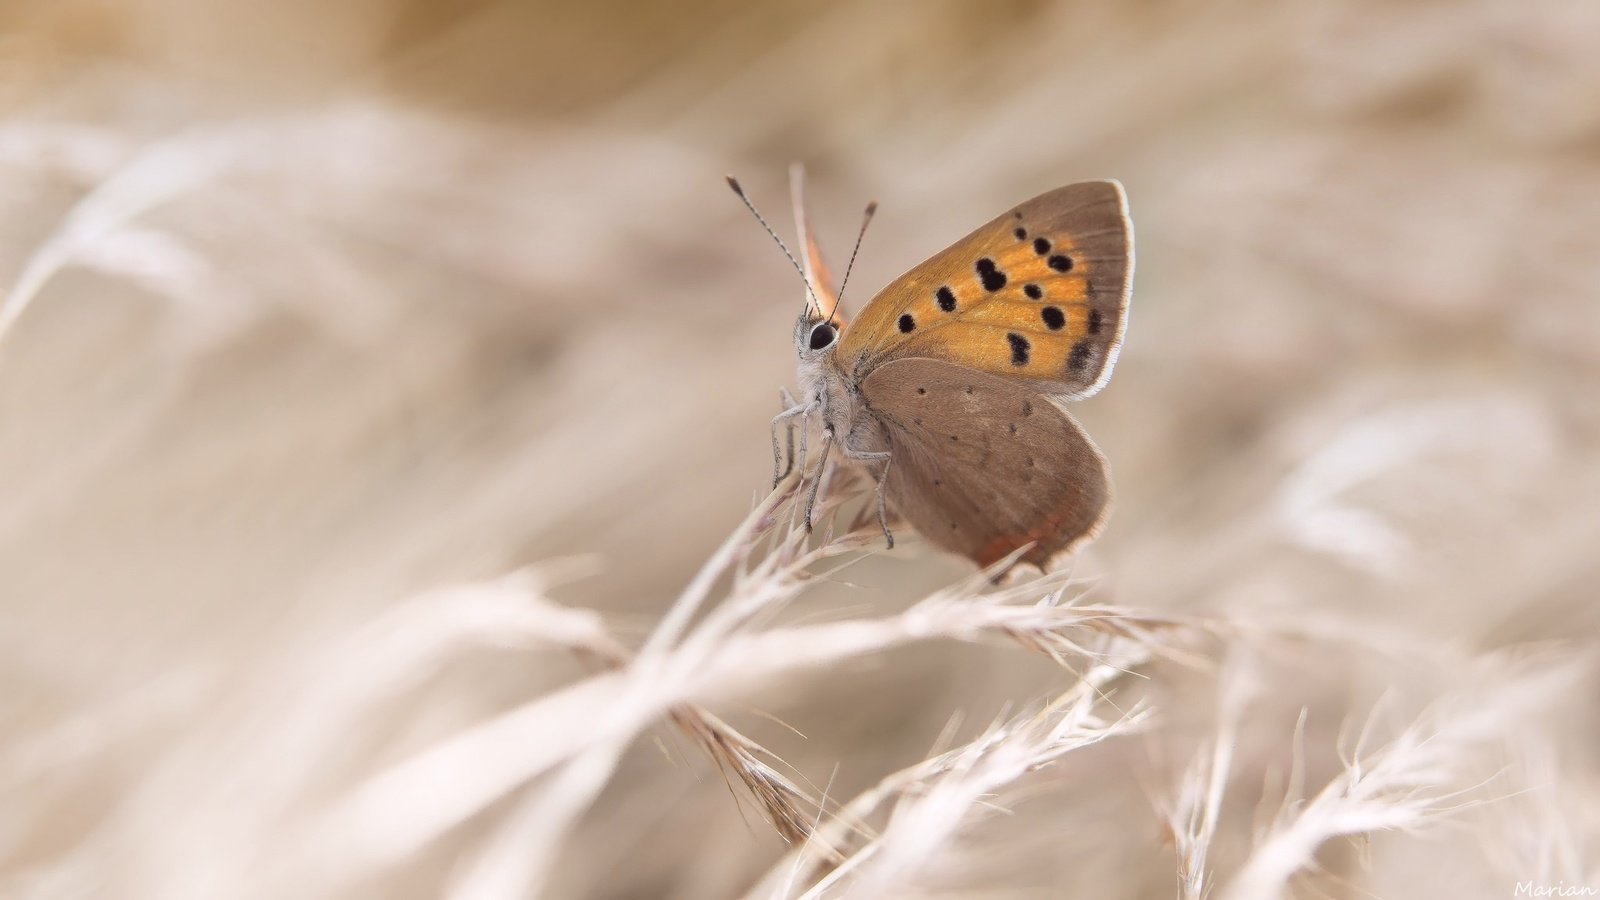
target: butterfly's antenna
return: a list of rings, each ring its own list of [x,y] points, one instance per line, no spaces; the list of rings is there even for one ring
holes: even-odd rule
[[[877,209],[877,201],[870,201],[866,207],[860,229],[842,280],[836,300],[834,310],[830,312],[827,321],[831,321],[843,298],[845,289],[865,232]]]
[[[770,236],[774,240],[802,278],[812,305],[820,316],[822,312],[820,302],[812,288],[803,268],[793,255],[746,195],[737,179],[729,174],[726,178],[729,185]]]

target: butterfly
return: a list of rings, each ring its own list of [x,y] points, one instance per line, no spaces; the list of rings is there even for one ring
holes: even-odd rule
[[[774,473],[778,474],[778,428],[817,419],[822,428],[821,467],[832,447],[876,473],[879,521],[892,548],[885,503],[929,542],[987,567],[1018,553],[1016,560],[1048,572],[1098,533],[1107,518],[1111,494],[1105,457],[1061,404],[1095,395],[1111,377],[1126,328],[1133,272],[1133,239],[1125,192],[1117,181],[1088,181],[1055,189],[1013,207],[891,282],[847,323],[804,212],[802,175],[795,169],[792,187],[806,265],[793,261],[807,282],[810,299],[794,328],[799,396],[773,420]],[[806,510],[807,528],[819,479],[814,480]],[[737,181],[728,181],[754,213]]]

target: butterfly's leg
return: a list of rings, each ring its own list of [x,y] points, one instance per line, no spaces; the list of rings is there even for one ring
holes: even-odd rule
[[[884,465],[879,477],[876,489],[876,495],[878,519],[886,540],[886,548],[892,550],[894,546],[894,540],[893,535],[887,523],[885,493],[885,487],[889,468],[892,463],[892,458],[887,452],[883,455]]]
[[[892,460],[891,452],[856,451],[847,454],[853,459],[864,461],[882,461],[884,465],[877,478],[876,495],[878,518],[886,540],[887,548],[892,549],[894,545],[893,535],[887,524],[885,490],[887,476]]]
[[[794,423],[790,421],[786,428],[786,455],[789,463],[782,474],[786,475],[793,470],[795,462]],[[789,391],[786,387],[780,386],[780,408],[788,410],[800,404]]]
[[[808,408],[803,404],[793,404],[772,419],[772,444],[774,459],[774,487],[794,466],[793,418],[804,414]],[[785,426],[788,439],[788,452],[789,468],[782,468],[783,457],[780,453],[778,434],[780,424]]]
[[[801,420],[799,424],[799,439],[798,456],[794,462],[795,467],[800,471],[800,478],[804,479],[807,456],[809,426],[809,412],[812,407],[808,406],[807,411],[801,414]]]
[[[807,498],[804,515],[805,528],[808,532],[812,530],[812,516],[813,510],[823,478],[824,469],[833,439],[832,429],[823,428],[822,444],[817,471]],[[802,434],[802,447],[804,444],[804,434]]]

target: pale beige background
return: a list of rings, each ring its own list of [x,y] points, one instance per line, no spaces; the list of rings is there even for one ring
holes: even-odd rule
[[[786,236],[785,166],[808,163],[817,224],[841,264],[862,203],[882,203],[851,280],[854,302],[1008,204],[1078,178],[1119,177],[1131,196],[1140,256],[1128,340],[1111,387],[1076,411],[1113,462],[1119,503],[1110,527],[1080,564],[1109,602],[1353,633],[1395,651],[1383,664],[1327,647],[1278,652],[1254,767],[1282,765],[1295,715],[1305,705],[1325,764],[1338,728],[1387,685],[1427,696],[1460,681],[1475,654],[1516,646],[1582,664],[1600,620],[1600,6],[1585,1],[1272,3],[634,2],[7,0],[0,16],[0,462],[0,737],[5,743],[0,869],[9,896],[206,895],[228,881],[230,855],[270,830],[271,768],[305,749],[283,730],[301,696],[283,685],[311,648],[419,592],[573,554],[600,554],[593,574],[556,592],[636,641],[765,485],[777,386],[791,382],[796,278],[720,181],[734,170]],[[933,646],[892,654],[762,691],[720,711],[841,797],[922,756],[952,715],[979,725],[1064,683],[1045,662],[992,648]],[[645,738],[568,842],[550,897],[732,897],[776,858],[781,846],[690,751],[663,755]],[[1171,860],[1136,772],[1098,791],[1058,791],[1009,827],[1033,834],[949,877],[978,896],[1170,896]],[[331,796],[367,766],[588,670],[562,654],[486,650],[442,669],[336,740],[349,756],[294,802]],[[1509,867],[1480,866],[1494,826],[1479,823],[1441,837],[1379,846],[1364,876],[1351,849],[1333,854],[1320,896],[1510,896]],[[894,609],[965,570],[912,541],[809,596],[792,617]],[[1596,807],[1593,667],[1566,687],[1547,743],[1566,811]],[[344,890],[367,896],[435,896],[491,815]],[[1209,726],[1174,699],[1170,734],[1132,750],[1158,784]],[[1174,690],[1211,697],[1203,677]]]

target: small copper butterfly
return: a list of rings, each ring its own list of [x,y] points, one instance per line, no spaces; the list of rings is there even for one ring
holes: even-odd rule
[[[1020,550],[1019,560],[1048,571],[1098,533],[1108,515],[1110,495],[1106,459],[1076,421],[1057,404],[1095,395],[1110,378],[1126,329],[1133,271],[1133,239],[1125,192],[1117,181],[1084,182],[1058,188],[1015,206],[891,282],[847,325],[816,242],[805,220],[801,174],[795,170],[793,187],[806,264],[801,270],[811,297],[793,329],[800,397],[772,421],[775,461],[778,428],[815,417],[822,423],[822,462],[832,446],[876,473],[880,519],[892,548],[884,502],[930,542],[987,567]],[[807,525],[815,498],[816,480],[807,503]],[[733,189],[755,211],[734,178]]]

